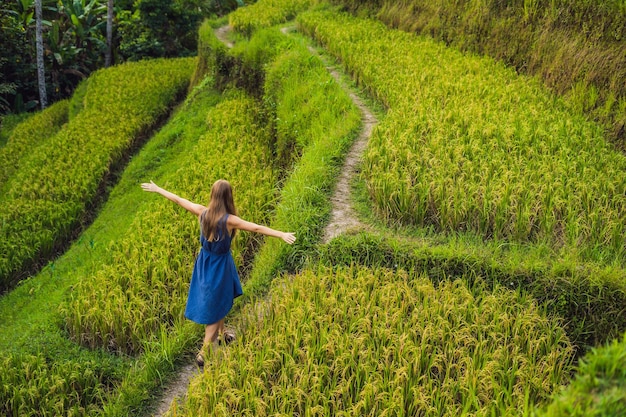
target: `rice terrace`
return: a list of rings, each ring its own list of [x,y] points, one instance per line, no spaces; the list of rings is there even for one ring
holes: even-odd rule
[[[0,72],[0,416],[626,416],[626,0],[585,0],[402,0],[174,0],[23,0],[3,3]],[[186,199],[208,205],[212,183],[228,179],[241,218],[297,235],[293,245],[255,233],[238,231],[230,249],[244,289],[225,319],[237,339],[210,351],[202,368],[194,363],[206,329],[184,317],[194,262],[200,250],[198,222],[176,204],[143,191],[140,184],[152,181]]]

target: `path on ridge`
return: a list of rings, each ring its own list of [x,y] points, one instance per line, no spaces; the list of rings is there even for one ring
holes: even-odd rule
[[[351,202],[351,183],[357,172],[357,168],[374,127],[379,122],[374,114],[365,104],[361,98],[349,89],[343,81],[340,74],[334,66],[325,63],[327,69],[340,86],[344,89],[354,103],[360,109],[363,128],[361,132],[353,144],[346,157],[333,194],[331,198],[332,208],[330,221],[324,231],[323,242],[327,243],[334,237],[351,230],[364,229],[366,226],[358,220]],[[169,409],[173,401],[179,401],[186,394],[191,378],[200,372],[193,363],[182,367],[178,373],[165,390],[159,402],[159,406],[154,416],[163,417]],[[227,25],[214,30],[216,37],[228,47],[232,49],[233,43],[227,38],[232,28]],[[325,61],[312,46],[308,46],[309,51],[314,55]],[[280,30],[284,35],[289,35],[289,27],[284,27]]]

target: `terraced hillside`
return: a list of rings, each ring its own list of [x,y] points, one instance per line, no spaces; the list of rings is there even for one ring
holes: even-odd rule
[[[206,22],[199,31],[199,53],[187,98],[161,130],[151,138],[124,171],[97,218],[65,254],[0,299],[0,388],[0,413],[8,415],[148,415],[154,411],[154,397],[197,350],[203,329],[181,317],[199,230],[193,218],[175,206],[141,191],[139,184],[151,179],[197,202],[206,201],[212,180],[225,177],[233,183],[241,216],[275,228],[296,231],[298,239],[293,247],[243,234],[237,238],[234,255],[243,277],[244,293],[227,319],[239,336],[236,343],[217,352],[191,382],[186,397],[172,403],[167,415],[618,415],[625,412],[626,312],[624,156],[607,144],[601,128],[572,111],[545,88],[486,57],[465,54],[428,39],[389,28],[374,19],[353,16],[331,6],[303,0],[262,0],[230,15],[232,49],[213,35],[222,22]],[[364,122],[345,85],[357,92],[378,118],[348,198],[367,231],[354,230],[323,242],[331,211],[331,196],[346,157]]]

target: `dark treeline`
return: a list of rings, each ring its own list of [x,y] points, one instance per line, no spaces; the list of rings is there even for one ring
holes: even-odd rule
[[[608,138],[621,150],[626,150],[626,27],[626,0],[403,0],[332,0],[352,11],[376,17],[390,26],[421,34],[426,34],[461,49],[491,56],[515,67],[519,72],[538,76],[556,93],[566,96],[574,107],[606,126]]]
[[[42,14],[45,76],[48,103],[70,96],[78,83],[93,71],[104,66],[107,43],[106,31],[108,6],[113,4],[112,64],[148,58],[188,56],[197,53],[197,29],[203,16],[219,15],[224,14],[244,3],[240,0],[42,0]],[[0,108],[0,114],[18,113],[39,107],[35,36],[35,0],[2,0],[0,8]]]

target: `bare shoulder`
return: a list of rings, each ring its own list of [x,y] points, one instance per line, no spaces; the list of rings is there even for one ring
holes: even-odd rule
[[[200,204],[192,203],[191,203],[187,210],[196,215],[197,215],[199,219],[202,214],[207,208],[206,206]]]
[[[237,228],[237,225],[241,225],[245,221],[237,216],[232,214],[229,214],[227,218],[227,224],[230,228],[231,227]]]
[[[246,221],[235,215],[230,214],[227,219],[227,227],[247,231],[254,231],[259,226],[254,223]]]

